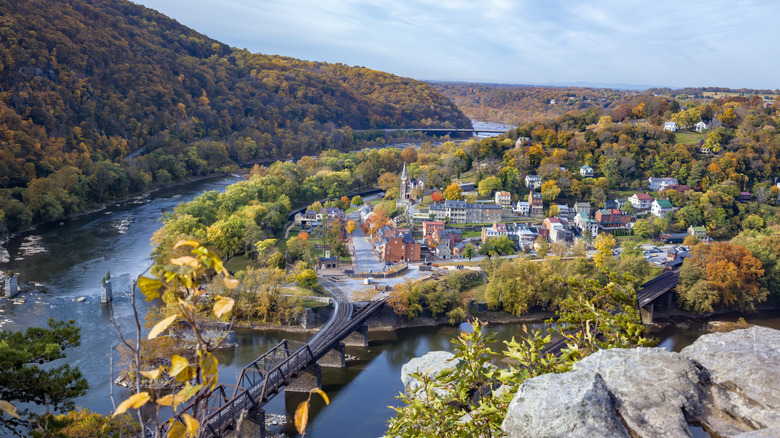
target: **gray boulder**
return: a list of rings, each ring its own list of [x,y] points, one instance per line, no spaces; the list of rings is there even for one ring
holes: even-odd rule
[[[510,405],[502,428],[509,437],[580,437],[587,438],[603,436],[629,438],[629,434],[614,414],[617,407],[602,377],[597,373],[579,371],[561,374],[549,374],[526,380],[520,387]]]
[[[421,395],[420,389],[422,385],[421,381],[411,375],[417,373],[434,379],[441,371],[456,367],[460,361],[454,358],[454,354],[443,351],[432,351],[421,357],[414,358],[403,366],[401,372],[401,379],[408,395],[418,397]],[[436,391],[441,395],[445,395],[446,391],[440,389]]]
[[[705,335],[680,353],[648,348],[602,350],[575,364],[571,372],[560,374],[549,374],[526,380],[519,388],[512,401],[502,427],[509,437],[562,437],[577,436],[600,437],[626,436],[639,437],[692,437],[689,425],[702,425],[717,436],[747,438],[780,437],[780,331],[756,326],[750,329]]]
[[[618,414],[636,437],[654,437],[689,436],[686,412],[689,416],[700,417],[703,411],[704,400],[706,396],[699,385],[703,379],[701,371],[689,360],[676,353],[654,348],[637,348],[635,349],[617,349],[601,350],[587,357],[574,365],[574,372],[583,371],[589,374],[598,373],[604,380],[609,390],[617,399]]]
[[[736,428],[744,430],[754,430],[780,426],[780,331],[758,326],[725,333],[715,333],[702,336],[693,344],[682,350],[681,354],[709,372],[711,381],[709,391],[714,403],[713,410],[720,413],[717,417],[723,421],[733,423]],[[728,433],[729,429],[721,431]]]

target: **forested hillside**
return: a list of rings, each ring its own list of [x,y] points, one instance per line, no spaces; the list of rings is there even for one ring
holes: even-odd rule
[[[363,68],[302,61],[284,57],[255,54],[232,48],[198,33],[154,11],[123,0],[0,0],[0,218],[5,215],[5,225],[13,230],[38,221],[54,220],[93,205],[147,189],[152,185],[209,173],[258,159],[299,156],[329,148],[350,148],[361,140],[352,130],[389,127],[468,127],[470,122],[453,104],[425,83]]]
[[[586,110],[591,108],[608,109],[614,107],[618,101],[637,92],[606,89],[571,87],[544,87],[496,84],[452,83],[432,83],[432,86],[450,99],[469,117],[476,120],[517,125],[535,120],[552,119],[571,111]]]

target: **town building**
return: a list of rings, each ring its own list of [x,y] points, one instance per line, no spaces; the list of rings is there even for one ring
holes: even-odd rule
[[[302,213],[297,213],[294,218],[294,223],[304,229],[310,228],[317,220],[317,210],[306,210]]]
[[[447,200],[439,204],[431,204],[429,207],[429,213],[433,215],[437,221],[449,220],[449,222],[458,224],[473,223],[488,223],[501,221],[502,209],[501,205],[489,204],[473,204],[462,201]]]
[[[701,226],[689,226],[688,231],[687,229],[688,236],[692,236],[695,237],[701,241],[705,241],[708,240],[707,232],[705,227]]]
[[[664,217],[675,210],[671,202],[667,199],[658,199],[653,201],[651,205],[651,214],[657,217]]]
[[[534,190],[540,189],[542,184],[541,176],[537,175],[526,175],[525,180],[525,184],[529,189],[533,191]]]
[[[664,125],[663,130],[666,131],[676,132],[678,129],[676,122],[665,122]]]
[[[654,177],[650,177],[648,180],[648,186],[649,190],[654,191],[659,191],[663,190],[667,187],[678,183],[677,179],[673,177],[664,177],[658,178]]]
[[[502,236],[508,236],[508,229],[506,223],[495,223],[490,227],[483,227],[481,231],[481,236],[482,244],[494,238]]]
[[[462,242],[462,229],[444,229],[442,230],[438,230],[434,235],[434,239],[436,247],[435,250],[436,257],[440,259],[446,259],[451,258],[454,254],[454,249],[458,243]]]
[[[632,216],[616,209],[601,209],[596,212],[595,218],[602,230],[606,231],[618,229],[627,229],[633,218]]]
[[[338,269],[338,257],[333,256],[329,257],[317,257],[317,265],[319,269]]]
[[[324,207],[320,211],[316,213],[316,220],[320,222],[324,222],[329,220],[335,218],[345,219],[346,217],[343,210],[333,207]]]
[[[564,218],[568,220],[568,221],[572,221],[573,220],[576,213],[574,209],[575,208],[570,207],[567,205],[562,204],[558,204],[557,206],[558,210],[558,217]]]
[[[525,201],[518,201],[515,208],[513,210],[517,215],[522,216],[530,216],[530,206],[529,202]]]
[[[588,218],[590,215],[591,211],[591,207],[589,203],[590,202],[581,201],[575,203],[574,209],[576,214],[584,213]]]
[[[543,225],[547,230],[551,231],[555,229],[564,230],[565,230],[564,224],[562,222],[559,218],[555,217],[548,217],[543,221]]]
[[[587,165],[583,165],[580,169],[580,173],[582,177],[593,177],[594,173],[593,168],[590,166],[586,164]]]
[[[617,198],[613,200],[609,200],[605,201],[605,207],[603,208],[610,209],[622,209],[624,205],[628,202],[626,198]]]
[[[747,202],[751,201],[752,197],[751,193],[749,192],[741,192],[740,197],[741,202]]]
[[[524,248],[530,248],[539,235],[536,229],[530,227],[525,223],[506,223],[508,237],[519,244],[518,245]]]
[[[422,225],[423,235],[423,239],[427,239],[433,236],[436,231],[445,229],[445,223],[440,221],[423,221]]]
[[[530,208],[530,216],[537,217],[541,217],[544,213],[543,198],[541,192],[531,191],[528,196],[528,201]]]
[[[495,204],[499,205],[505,208],[511,207],[511,194],[506,191],[498,191],[494,194]]]
[[[694,130],[697,132],[701,132],[705,130],[709,129],[709,125],[706,122],[702,121],[697,122],[699,123],[694,124]]]
[[[407,201],[412,199],[412,193],[415,189],[419,189],[421,193],[425,191],[426,187],[426,181],[423,177],[417,178],[408,178],[406,169],[406,165],[404,162],[399,189],[399,201]]]
[[[575,217],[574,222],[576,226],[580,229],[583,235],[590,233],[590,237],[597,237],[599,229],[599,224],[596,220],[591,218],[583,212],[579,212]]]
[[[653,199],[649,194],[645,193],[638,193],[640,194],[635,194],[628,198],[630,203],[635,211],[642,211],[649,210],[651,206]]]
[[[412,234],[408,232],[404,232],[398,232],[382,238],[379,247],[379,252],[383,261],[388,262],[416,262],[420,261],[420,255],[421,245],[413,239]]]

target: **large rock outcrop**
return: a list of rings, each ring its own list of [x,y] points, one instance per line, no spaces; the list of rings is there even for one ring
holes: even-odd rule
[[[434,378],[444,370],[456,367],[459,362],[452,353],[443,351],[432,351],[421,357],[414,358],[403,366],[401,372],[401,379],[408,394],[415,397],[420,397],[424,395],[421,390],[422,382],[411,374],[419,374],[430,378]],[[436,389],[441,396],[446,392],[442,389]]]
[[[744,330],[706,335],[678,354],[661,349],[612,349],[598,352],[577,363],[569,373],[544,375],[525,381],[517,391],[502,427],[507,435],[513,437],[605,437],[624,436],[647,437],[691,437],[689,425],[703,425],[718,436],[760,437],[779,436],[780,420],[780,331],[758,327]]]

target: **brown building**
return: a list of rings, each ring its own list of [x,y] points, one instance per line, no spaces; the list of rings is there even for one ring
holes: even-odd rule
[[[415,241],[410,233],[400,233],[383,238],[379,250],[383,261],[388,262],[418,262],[421,258],[420,253],[421,245]]]
[[[543,209],[544,211],[543,202],[543,198],[541,192],[531,191],[528,196],[528,201],[530,208],[530,215],[536,217],[543,216]]]
[[[599,224],[602,230],[616,229],[627,228],[628,225],[633,219],[631,215],[624,213],[620,210],[616,209],[601,209],[596,212],[596,220]]]
[[[439,230],[443,230],[445,227],[445,223],[440,221],[423,221],[422,225],[423,233],[423,238],[426,240],[431,237]]]

